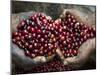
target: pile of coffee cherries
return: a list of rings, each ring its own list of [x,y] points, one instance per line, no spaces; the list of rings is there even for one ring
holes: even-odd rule
[[[59,39],[58,44],[62,52],[65,57],[72,57],[77,55],[78,54],[78,50],[81,45],[88,39],[90,39],[96,37],[96,33],[95,28],[91,27],[86,25],[81,22],[82,23],[78,22],[77,18],[68,12],[68,14],[67,12],[65,18],[63,18],[60,20],[59,21],[59,25],[58,26],[60,27],[56,28],[57,30],[60,34],[59,35]]]
[[[50,56],[55,53],[56,47],[57,49],[56,44],[56,38],[53,32],[54,30],[55,29],[50,26],[53,24],[53,20],[52,20],[45,15],[46,14],[40,13],[36,13],[34,14],[26,20],[21,21],[19,25],[17,27],[17,31],[12,34],[12,39],[15,44],[17,44],[17,45],[25,50],[25,54],[30,57],[33,58],[37,56]]]
[[[38,65],[40,66],[33,67],[32,72],[34,73],[38,73],[42,72],[40,73],[45,72],[54,72],[67,71],[65,70],[69,71],[73,69],[69,66],[65,65],[61,62],[59,61],[61,60],[57,60],[55,57],[54,59],[44,64]]]
[[[59,48],[64,56],[65,58],[70,57],[76,56],[78,54],[78,50],[81,45],[88,39],[90,39],[96,37],[96,32],[95,28],[89,26],[84,24],[84,23],[79,22],[75,16],[68,12],[64,18],[60,18],[56,20],[55,21],[50,18],[43,13],[35,13],[27,19],[20,22],[18,26],[17,27],[17,31],[12,34],[12,39],[13,43],[14,43],[19,46],[19,47],[24,49],[25,55],[31,58],[35,58],[37,56],[43,56],[47,57],[55,54],[56,56],[56,49]],[[68,70],[60,61],[56,60],[55,60],[53,61],[52,61],[42,65],[42,66],[35,67],[34,71],[32,72],[40,72],[57,71],[61,71]],[[58,68],[59,67],[61,68]]]

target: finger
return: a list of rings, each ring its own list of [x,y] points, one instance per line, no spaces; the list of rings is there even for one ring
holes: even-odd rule
[[[51,17],[46,15],[46,19],[52,20],[52,18]]]
[[[63,65],[75,64],[77,63],[77,59],[75,55],[74,57],[71,57],[64,59],[63,63],[65,64]]]
[[[55,55],[52,55],[47,57],[43,56],[38,56],[34,58],[33,59],[34,62],[37,63],[45,63],[51,60],[51,58],[52,60]]]
[[[71,57],[64,60],[63,63],[64,65],[68,65],[70,67],[74,69],[76,69],[80,68],[83,64],[83,62],[79,62],[79,61],[76,56],[75,57]]]
[[[57,48],[56,51],[57,54],[63,62],[64,59],[64,56],[61,51],[60,48]]]
[[[47,62],[51,60],[55,57],[55,54],[52,55],[45,58],[47,59],[46,62]]]
[[[38,56],[34,58],[33,57],[33,61],[36,63],[43,63],[47,61],[46,58],[47,57],[42,56]]]

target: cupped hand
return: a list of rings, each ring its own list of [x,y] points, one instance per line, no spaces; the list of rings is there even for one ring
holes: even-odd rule
[[[91,39],[89,39],[80,46],[78,55],[73,57],[65,58],[63,61],[64,64],[67,65],[72,66],[74,68],[79,68],[89,59],[91,55],[95,50],[96,47],[95,42],[95,38]]]
[[[55,55],[53,55],[48,57],[42,56],[36,56],[35,58],[31,58],[25,55],[24,50],[24,49],[19,48],[16,44],[12,43],[11,42],[12,48],[11,47],[12,51],[11,49],[12,57],[12,64],[18,65],[15,67],[24,68],[22,69],[27,70],[31,69],[36,66],[40,64],[45,63],[52,59]],[[16,14],[12,14],[12,23],[11,28],[13,33],[14,32],[18,30],[16,28],[17,26],[21,20],[26,18],[33,14],[33,12],[24,12],[26,13]],[[46,17],[51,18],[49,16]]]
[[[71,66],[72,68],[76,69],[80,68],[84,63],[85,65],[85,62],[89,59],[93,52],[95,52],[96,48],[96,38],[90,38],[92,39],[87,39],[87,41],[86,41],[79,47],[77,56],[76,56],[65,58],[62,53],[59,47],[56,51],[63,63],[65,65]],[[88,23],[88,20],[87,23],[85,19],[87,19],[79,14],[81,13],[76,10],[70,9],[65,9],[60,17],[63,18],[67,17],[66,16],[66,12],[67,14],[68,12],[75,16],[76,16],[77,20],[81,22],[88,24],[86,25],[90,25],[90,23],[89,22],[91,22],[91,24],[95,24],[93,22],[93,20],[89,21]],[[93,27],[95,30],[95,25],[92,25],[90,26]],[[93,18],[92,16],[91,20],[92,18]]]

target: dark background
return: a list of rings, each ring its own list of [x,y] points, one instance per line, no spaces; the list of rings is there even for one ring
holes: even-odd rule
[[[64,11],[62,10],[67,8],[68,9],[73,9],[71,8],[76,9],[77,9],[87,13],[94,13],[95,11],[95,6],[91,6],[85,5],[87,6],[83,5],[79,5],[69,4],[64,4],[50,3],[35,2],[31,2],[19,1],[12,1],[12,13],[16,13],[27,12],[32,11],[39,12],[43,12],[52,17],[54,18],[52,19],[55,19],[59,17],[59,15]],[[83,8],[85,9],[82,9]]]

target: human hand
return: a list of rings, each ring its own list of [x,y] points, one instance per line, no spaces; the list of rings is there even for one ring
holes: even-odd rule
[[[77,69],[81,67],[90,57],[93,51],[94,53],[96,46],[95,41],[96,43],[95,38],[91,38],[93,39],[89,39],[82,44],[79,48],[78,55],[77,56],[65,58],[62,53],[59,47],[56,51],[58,55],[59,55],[61,59],[65,66],[66,65],[73,67],[71,68]],[[80,14],[81,13],[76,10],[70,9],[65,9],[61,16],[59,17],[64,18],[65,18],[66,14],[66,11],[68,13],[69,12],[76,17],[78,21],[85,23],[88,25],[90,25],[90,21],[92,25],[93,24],[94,24],[93,21],[94,20],[88,21],[84,20],[86,19],[84,16],[84,18],[78,14]],[[95,25],[94,25],[91,26],[95,29]]]
[[[64,64],[67,65],[71,66],[72,68],[76,68],[76,69],[81,67],[90,57],[93,52],[94,52],[96,47],[95,42],[95,38],[91,39],[89,39],[80,46],[78,55],[73,57],[65,58],[63,61]]]
[[[13,43],[11,43],[12,47],[11,54],[12,52],[12,61],[14,62],[11,62],[18,66],[15,67],[19,67],[25,69],[23,70],[31,69],[36,66],[40,64],[45,63],[52,59],[55,55],[49,56],[48,57],[42,56],[38,56],[34,58],[32,58],[32,59],[26,56],[23,49],[19,48],[18,46]],[[28,12],[26,13],[16,14],[12,14],[12,26],[11,24],[12,32],[14,32],[18,30],[16,28],[19,23],[22,19],[24,19],[33,14],[33,12]],[[49,16],[46,17],[51,18]]]

